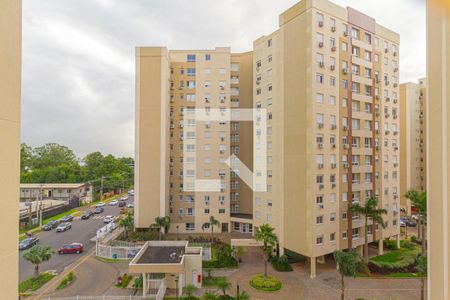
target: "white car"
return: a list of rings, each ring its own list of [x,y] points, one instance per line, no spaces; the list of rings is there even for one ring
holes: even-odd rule
[[[107,224],[113,221],[114,219],[114,217],[110,215],[106,216],[104,218],[104,223]]]
[[[128,193],[130,195],[134,195],[134,190],[129,190]]]
[[[130,208],[134,208],[134,204],[132,203],[130,203],[126,205],[128,206],[126,207]]]
[[[118,204],[118,201],[117,200],[113,200],[109,202],[110,207],[111,206],[114,206]]]
[[[104,202],[100,202],[96,204],[96,207],[101,207],[105,206],[105,203]]]
[[[119,199],[123,201],[124,201],[128,200],[128,196],[124,195],[126,196],[123,196]]]

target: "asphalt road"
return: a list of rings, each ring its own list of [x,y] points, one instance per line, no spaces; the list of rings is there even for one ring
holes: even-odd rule
[[[75,242],[83,243],[84,247],[84,252],[81,254],[69,254],[59,255],[56,252],[50,260],[40,265],[40,271],[55,270],[59,273],[62,271],[69,265],[82,256],[86,255],[87,252],[95,246],[95,242],[90,241],[96,234],[96,230],[104,226],[103,217],[107,215],[112,215],[116,216],[120,214],[120,208],[117,206],[109,206],[108,204],[104,206],[104,213],[96,215],[87,220],[82,220],[78,217],[73,220],[71,229],[65,232],[57,233],[55,229],[51,231],[43,231],[38,234],[39,244],[50,246],[56,250],[61,246]],[[26,251],[20,251],[19,256],[19,277],[20,281],[34,275],[34,265],[26,261],[21,255]],[[130,195],[127,203],[133,203],[134,197]],[[79,209],[82,210],[90,209],[89,207]]]

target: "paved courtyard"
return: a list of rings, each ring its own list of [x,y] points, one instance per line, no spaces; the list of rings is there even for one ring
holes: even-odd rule
[[[322,265],[317,264],[317,276],[314,280],[309,278],[309,267],[308,263],[293,264],[294,272],[277,272],[269,265],[269,274],[274,275],[282,281],[283,287],[280,291],[272,293],[261,292],[254,289],[248,283],[250,278],[254,275],[263,272],[263,268],[262,253],[255,249],[246,254],[238,270],[222,271],[218,271],[213,275],[218,276],[226,276],[231,283],[233,288],[228,293],[235,296],[236,285],[239,281],[240,289],[247,292],[252,300],[262,300],[266,299],[275,300],[282,299],[335,300],[340,299],[340,278],[339,274],[331,260]],[[420,280],[416,279],[376,279],[354,278],[346,278],[345,282],[346,286],[346,299],[354,300],[360,298],[368,300],[383,300],[387,299],[392,300],[420,300]]]

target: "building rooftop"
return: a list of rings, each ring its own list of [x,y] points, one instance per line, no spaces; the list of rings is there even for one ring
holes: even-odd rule
[[[26,189],[45,188],[43,189],[51,188],[68,189],[75,188],[79,188],[84,186],[88,184],[89,183],[45,183],[39,184],[41,183],[37,183],[29,184],[31,183],[27,183],[23,184],[19,184],[21,189]]]
[[[176,264],[180,263],[185,252],[185,246],[151,246],[147,247],[139,258],[137,262],[139,264],[163,264],[172,263]]]

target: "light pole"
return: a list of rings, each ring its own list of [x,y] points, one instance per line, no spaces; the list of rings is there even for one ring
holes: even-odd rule
[[[236,288],[237,290],[236,299],[239,300],[240,296],[240,292],[239,279],[237,281]]]
[[[42,188],[43,186],[41,183],[40,188],[40,193],[39,210],[39,226],[42,227],[42,204],[43,192]]]

